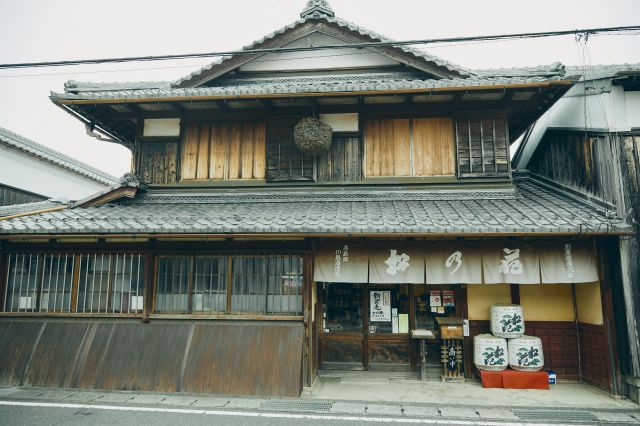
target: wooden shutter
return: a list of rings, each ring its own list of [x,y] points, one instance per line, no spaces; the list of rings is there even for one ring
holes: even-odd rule
[[[265,179],[265,142],[266,132],[264,123],[241,123],[229,124],[189,123],[186,128],[182,143],[181,160],[181,180],[202,179],[220,179],[224,180],[243,179]]]
[[[362,174],[362,154],[360,140],[359,136],[342,137],[338,136],[334,136],[330,150],[326,153],[318,158],[318,181],[354,181],[361,180]]]
[[[295,122],[287,120],[285,121],[276,121],[269,123],[267,138],[267,180],[272,181],[314,180],[314,161],[313,157],[304,155],[294,143],[293,134],[293,130]]]
[[[409,119],[384,119],[382,120],[368,120],[365,125],[365,176],[370,177],[393,176],[410,176],[410,132]]]
[[[455,172],[454,139],[453,119],[449,118],[421,118],[423,119],[412,119],[412,144],[413,176],[421,177],[434,176],[453,176]]]
[[[456,144],[458,163],[458,177],[499,176],[509,176],[510,174],[507,126],[505,117],[487,117],[483,118],[456,118]]]

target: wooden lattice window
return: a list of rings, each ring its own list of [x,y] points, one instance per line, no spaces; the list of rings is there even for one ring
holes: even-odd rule
[[[456,121],[456,143],[458,167],[458,177],[503,176],[510,176],[509,156],[508,129],[505,117],[468,118],[458,117]]]

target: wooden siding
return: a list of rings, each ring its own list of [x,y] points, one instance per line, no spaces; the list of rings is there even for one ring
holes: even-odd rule
[[[391,176],[402,177],[421,177],[453,175],[455,166],[453,124],[451,118],[422,118],[420,119],[394,119],[368,120],[365,124],[364,148],[365,152],[365,177],[373,177]]]
[[[611,242],[607,242],[602,250],[603,253],[619,252],[619,258],[612,259],[611,274],[611,286],[617,301],[615,309],[615,320],[620,340],[619,361],[622,375],[640,376],[640,322],[637,317],[640,310],[640,292],[637,287],[640,280],[640,240],[637,235],[640,231],[640,160],[640,134],[585,134],[584,132],[548,131],[537,148],[528,165],[529,170],[572,188],[589,196],[594,196],[612,204],[618,217],[634,225],[636,234]]]
[[[178,142],[148,142],[144,141],[140,143],[138,152],[137,165],[137,173],[141,178],[143,182],[151,184],[164,184],[175,183],[177,179],[178,149]]]
[[[314,180],[315,176],[315,162],[313,157],[305,155],[302,152],[295,144],[293,136],[293,130],[297,120],[282,119],[284,120],[275,120],[270,122],[267,131],[267,171],[266,176],[268,181],[289,181]]]
[[[330,150],[322,156],[318,157],[317,166],[317,181],[357,181],[362,179],[362,151],[359,137],[346,137],[334,136]]]
[[[0,206],[3,206],[43,201],[47,199],[47,197],[32,193],[8,186],[0,184]]]
[[[266,148],[266,132],[264,123],[238,123],[230,124],[190,123],[185,126],[181,152],[181,180],[206,180],[265,179]]]
[[[601,388],[611,392],[611,386],[612,382],[610,372],[610,360],[608,348],[608,340],[606,336],[604,325],[596,325],[581,323],[578,324],[580,344],[580,358],[582,369],[582,379]]]
[[[474,118],[458,117],[455,125],[456,135],[456,144],[458,164],[458,177],[499,176],[508,176],[510,171],[509,162],[508,129],[505,117],[496,117]]]
[[[110,320],[99,322],[92,320],[5,320],[0,321],[0,386],[30,386],[168,392],[191,392],[221,394],[299,397],[302,387],[302,352],[304,330],[302,322],[275,323],[271,322],[205,322],[189,321],[173,322],[155,321],[147,325],[136,321]]]
[[[370,120],[365,123],[364,143],[365,151],[365,176],[369,177],[390,176],[410,176],[410,154],[409,123],[408,119],[385,119],[381,120]]]
[[[450,118],[430,118],[426,119],[413,119],[413,176],[433,176],[454,175],[455,171],[454,140],[454,133],[453,120]]]

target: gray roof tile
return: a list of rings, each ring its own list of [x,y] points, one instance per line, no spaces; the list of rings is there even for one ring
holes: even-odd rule
[[[134,200],[125,200],[97,207],[74,207],[49,213],[37,214],[0,221],[0,234],[14,234],[35,233],[45,234],[190,233],[337,233],[394,233],[417,234],[463,233],[467,234],[560,232],[574,234],[629,232],[632,228],[608,217],[602,210],[570,195],[548,187],[531,178],[516,179],[517,191],[499,190],[452,190],[446,191],[424,190],[399,191],[360,189],[335,192],[330,191],[176,194],[151,192],[138,195]]]

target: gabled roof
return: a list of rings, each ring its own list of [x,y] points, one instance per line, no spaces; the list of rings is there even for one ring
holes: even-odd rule
[[[331,8],[325,0],[310,0],[301,14],[300,19],[261,38],[242,48],[248,50],[263,48],[277,48],[287,44],[290,40],[284,40],[284,36],[298,29],[303,29],[297,38],[300,38],[315,31],[322,31],[323,27],[327,25],[340,31],[343,35],[351,38],[350,42],[354,41],[353,37],[362,42],[389,42],[393,40],[375,32],[335,16]],[[472,75],[469,70],[419,49],[407,46],[392,46],[385,49],[387,55],[392,54],[400,61],[434,75],[438,78],[447,78],[464,77]],[[173,88],[197,87],[250,61],[260,55],[248,55],[224,57],[172,83]],[[368,48],[373,51],[379,51],[380,48]],[[227,64],[233,64],[230,68]]]
[[[0,127],[0,144],[19,150],[55,165],[70,171],[76,174],[106,185],[114,184],[118,179],[111,175],[73,158],[40,144],[36,142],[4,128]]]
[[[549,183],[526,175],[515,177],[516,188],[451,190],[418,188],[399,191],[386,188],[355,188],[348,192],[331,188],[314,192],[292,189],[285,191],[246,189],[242,191],[206,191],[199,193],[138,192],[133,198],[122,198],[100,205],[75,204],[68,208],[56,211],[23,216],[0,221],[0,235],[101,235],[132,234],[161,235],[169,234],[246,235],[333,235],[337,236],[428,235],[581,235],[623,234],[633,232],[633,228],[605,212],[602,207],[594,205]]]

